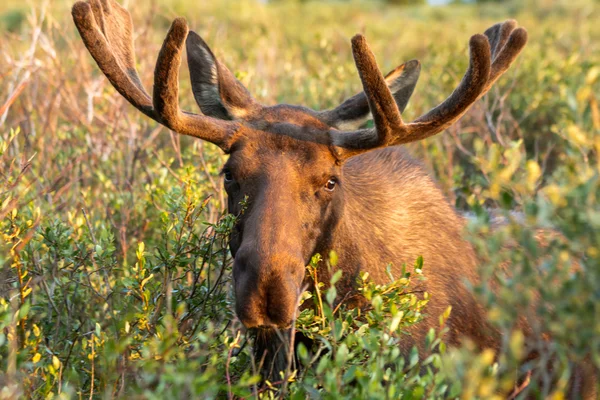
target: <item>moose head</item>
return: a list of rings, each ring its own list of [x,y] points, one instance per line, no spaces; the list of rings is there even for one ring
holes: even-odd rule
[[[88,0],[74,5],[72,13],[84,43],[102,71],[119,93],[144,114],[176,132],[205,140],[218,146],[229,156],[222,173],[229,201],[229,212],[239,214],[241,200],[247,195],[249,200],[230,239],[230,246],[234,259],[234,277],[237,315],[246,327],[288,327],[293,320],[305,276],[305,266],[313,254],[326,251],[337,244],[336,232],[346,219],[368,218],[351,205],[363,200],[355,184],[362,179],[386,179],[356,173],[369,170],[375,150],[422,140],[443,131],[460,118],[493,84],[507,69],[527,42],[527,32],[509,20],[470,38],[470,65],[460,84],[445,101],[412,122],[404,122],[401,115],[415,87],[421,69],[417,61],[407,62],[383,77],[364,37],[357,34],[352,40],[352,51],[364,91],[348,99],[336,108],[325,111],[315,111],[305,107],[286,105],[265,106],[257,102],[196,33],[190,32],[184,18],[175,19],[162,46],[155,68],[153,95],[148,94],[136,72],[131,18],[128,12],[113,0]],[[184,45],[186,48],[193,92],[202,115],[180,110],[178,98],[178,75]],[[375,127],[360,128],[371,116]],[[354,248],[346,246],[346,252],[351,263]]]

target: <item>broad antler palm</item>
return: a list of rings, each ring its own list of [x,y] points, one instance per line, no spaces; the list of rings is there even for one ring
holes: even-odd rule
[[[135,58],[132,31],[133,27],[130,14],[121,6],[113,0],[89,0],[78,2],[73,6],[72,13],[76,25],[86,46],[102,71],[119,93],[144,114],[179,133],[197,137],[215,144],[227,152],[237,131],[241,127],[238,122],[224,121],[183,111],[179,107],[178,97],[179,85],[178,81],[182,50],[188,33],[188,25],[182,17],[174,20],[163,44],[157,60],[154,76],[154,90],[152,98],[146,91],[135,68]]]
[[[340,156],[344,158],[376,148],[407,143],[421,140],[439,133],[454,123],[470,108],[472,104],[487,92],[498,78],[506,71],[527,42],[527,32],[522,28],[517,28],[514,19],[498,24],[489,28],[484,35],[478,34],[470,38],[470,65],[460,84],[444,102],[410,123],[404,123],[400,113],[364,37],[357,34],[352,40],[353,54],[374,121],[374,128],[346,132],[331,130],[332,141]]]

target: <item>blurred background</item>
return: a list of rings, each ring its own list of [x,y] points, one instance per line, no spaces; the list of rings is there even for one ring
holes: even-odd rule
[[[71,0],[3,0],[0,4],[0,234],[0,381],[4,386],[0,398],[63,396],[122,396],[131,392],[146,397],[231,394],[246,395],[255,383],[247,348],[234,358],[231,349],[239,338],[232,317],[226,235],[233,221],[222,215],[226,205],[219,172],[225,158],[214,146],[172,133],[141,115],[118,94],[99,71],[81,41],[70,16]],[[404,116],[409,121],[441,102],[456,87],[468,65],[468,37],[510,17],[529,31],[529,43],[508,72],[454,127],[436,137],[409,146],[411,152],[425,163],[453,204],[478,218],[470,230],[486,275],[500,279],[506,297],[495,297],[485,285],[475,289],[501,330],[509,333],[520,308],[540,292],[546,304],[541,311],[554,338],[547,357],[560,360],[550,381],[560,383],[558,390],[542,385],[534,391],[541,396],[564,393],[573,362],[588,358],[600,366],[600,293],[598,181],[600,134],[600,4],[597,0],[447,1],[442,0],[336,1],[215,1],[160,0],[123,2],[134,19],[138,71],[149,89],[158,50],[173,18],[182,15],[258,100],[266,104],[299,104],[319,110],[333,107],[362,89],[351,56],[350,39],[357,31],[365,34],[384,73],[413,58],[422,61],[422,75]],[[466,392],[482,399],[514,383],[517,338],[507,334],[506,357],[493,368],[494,360],[458,352],[444,374],[402,381],[397,392],[446,397],[455,381],[454,397]],[[480,239],[479,233],[490,233],[485,208],[521,211],[530,227],[509,226],[491,239]],[[295,387],[300,396],[328,385],[341,391],[348,368],[331,364],[331,382],[310,373]],[[531,239],[539,227],[558,229],[563,238],[542,251]],[[181,108],[196,111],[185,60],[181,70]],[[511,279],[494,275],[493,268],[509,259],[516,268]],[[523,250],[501,253],[501,244],[511,238],[528,246]],[[584,259],[576,275],[559,266]],[[360,395],[359,384],[345,388],[349,397]],[[373,357],[366,356],[355,365],[372,366]],[[387,387],[364,385],[374,395]],[[373,374],[384,373],[385,368],[373,366]]]

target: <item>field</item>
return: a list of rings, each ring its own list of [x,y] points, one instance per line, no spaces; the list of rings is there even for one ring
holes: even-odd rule
[[[302,312],[295,328],[315,340],[312,348],[300,345],[297,363],[278,381],[260,384],[257,361],[252,356],[252,337],[234,317],[227,235],[236,219],[228,214],[220,171],[226,157],[213,145],[172,133],[137,112],[111,87],[86,50],[70,17],[70,0],[20,2],[4,0],[0,6],[0,399],[27,398],[297,398],[500,398],[500,393],[558,399],[564,398],[569,378],[583,360],[600,368],[600,204],[600,2],[593,0],[523,0],[499,4],[395,7],[380,2],[206,1],[160,0],[149,2],[124,1],[135,21],[138,70],[149,89],[158,51],[172,19],[182,15],[260,102],[300,104],[319,110],[330,108],[361,90],[350,48],[350,38],[357,32],[365,33],[384,72],[415,57],[423,63],[420,81],[403,117],[410,121],[442,101],[457,85],[468,65],[468,37],[511,17],[530,32],[528,46],[494,88],[453,127],[435,137],[407,147],[425,163],[453,204],[474,216],[465,233],[479,254],[485,283],[472,288],[506,339],[497,359],[491,351],[476,352],[468,342],[458,349],[443,345],[444,319],[429,334],[426,354],[398,357],[403,327],[418,323],[428,304],[410,292],[410,281],[435,274],[435,266],[416,259],[418,270],[378,287],[365,279],[363,290],[372,307],[364,314],[336,306],[334,285],[304,296],[313,307]],[[536,300],[540,341],[529,345],[540,357],[524,364],[523,334],[512,330],[517,318],[529,318],[526,305]],[[180,101],[183,109],[196,110],[186,65],[181,66]],[[506,217],[509,223],[491,232],[489,210]],[[559,233],[542,246],[534,238],[541,227]],[[306,271],[317,279],[317,268],[336,267],[316,257]],[[499,272],[497,265],[511,264],[510,277]],[[491,284],[501,286],[498,296],[491,293]]]

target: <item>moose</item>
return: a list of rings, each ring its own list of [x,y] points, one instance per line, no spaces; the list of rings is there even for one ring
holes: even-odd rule
[[[246,328],[289,329],[296,314],[299,296],[306,282],[305,268],[312,256],[336,250],[344,277],[342,283],[351,291],[358,273],[367,270],[374,281],[384,283],[388,278],[384,267],[390,263],[398,269],[422,256],[432,269],[422,289],[432,294],[424,321],[413,326],[400,345],[405,355],[413,346],[422,347],[426,333],[450,305],[452,309],[445,340],[448,345],[457,345],[466,338],[482,348],[500,349],[501,337],[486,319],[486,312],[462,281],[478,282],[477,258],[472,247],[462,234],[466,219],[453,208],[424,167],[400,146],[436,135],[455,123],[505,72],[527,43],[527,32],[510,19],[469,38],[470,64],[459,85],[445,101],[408,124],[401,115],[416,85],[421,67],[417,60],[406,62],[383,77],[363,34],[352,37],[352,52],[364,91],[348,99],[334,109],[319,111],[296,105],[261,105],[217,58],[199,35],[189,30],[184,18],[174,19],[155,63],[153,96],[147,93],[136,70],[131,15],[114,0],[91,0],[75,3],[71,13],[86,47],[115,89],[139,111],[177,133],[193,136],[217,145],[229,157],[222,171],[229,212],[241,215],[230,237],[230,249],[234,259],[233,272],[236,315]],[[182,111],[179,106],[179,71],[185,44],[193,94],[202,114]],[[573,396],[596,397],[594,377],[589,374],[573,385]],[[372,117],[374,127],[364,128],[364,123]],[[248,196],[243,215],[240,204]],[[519,328],[527,332],[526,321]]]

